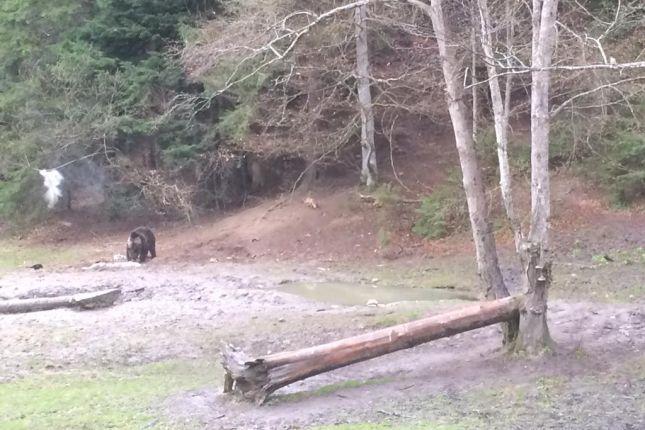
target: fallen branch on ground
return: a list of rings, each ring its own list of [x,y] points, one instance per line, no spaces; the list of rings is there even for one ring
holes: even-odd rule
[[[98,271],[114,269],[129,269],[141,267],[141,263],[132,261],[120,261],[118,262],[96,262],[89,266],[81,268],[82,270],[89,271]]]
[[[524,303],[524,296],[513,296],[472,306],[438,315],[325,344],[304,349],[273,354],[257,358],[252,358],[230,346],[224,346],[222,363],[226,371],[224,392],[237,392],[261,405],[268,395],[280,388],[297,381],[325,372],[379,356],[459,333],[509,320],[517,316]]]
[[[121,289],[112,289],[95,292],[63,296],[27,299],[16,299],[0,301],[0,314],[17,313],[22,313],[49,310],[63,307],[72,308],[77,308],[85,310],[111,306],[121,294]]]
[[[378,201],[378,200],[375,196],[369,195],[359,194],[359,196],[360,200],[366,202],[366,203],[370,203],[376,206],[380,206],[381,205]],[[396,201],[400,203],[409,204],[418,204],[422,201],[419,199],[397,199]]]

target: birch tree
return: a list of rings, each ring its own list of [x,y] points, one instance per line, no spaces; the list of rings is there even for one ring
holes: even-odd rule
[[[522,309],[518,337],[514,346],[516,350],[525,350],[531,354],[539,353],[552,343],[547,324],[547,294],[551,279],[551,259],[549,252],[550,189],[548,164],[549,158],[549,132],[550,126],[549,103],[550,68],[556,39],[556,21],[558,0],[533,0],[532,8],[531,85],[531,208],[530,229],[526,238],[522,232],[521,225],[516,214],[512,198],[511,176],[508,158],[508,131],[510,87],[510,75],[506,79],[505,101],[503,100],[500,85],[500,74],[497,68],[493,48],[491,17],[486,0],[478,0],[481,29],[481,43],[485,55],[492,103],[500,173],[500,187],[503,201],[514,235],[516,249],[526,276],[524,280],[527,297],[526,306]],[[509,20],[509,9],[507,4],[507,20]],[[507,49],[511,43],[507,38]]]
[[[531,109],[531,218],[527,244],[523,245],[522,251],[527,265],[526,270],[528,279],[527,300],[525,308],[521,311],[520,328],[516,349],[525,350],[530,353],[537,353],[547,347],[551,342],[547,321],[547,294],[551,281],[551,270],[552,258],[549,252],[550,185],[549,180],[549,142],[550,120],[549,107],[550,69],[556,40],[556,23],[558,0],[533,0],[532,7]]]
[[[510,100],[512,81],[512,75],[506,76],[504,97],[502,97],[501,89],[500,74],[496,65],[493,49],[492,26],[487,0],[477,0],[481,30],[480,35],[482,48],[485,56],[494,122],[499,168],[499,180],[502,199],[506,214],[512,229],[516,251],[519,256],[523,239],[521,224],[515,210],[512,193],[512,179],[508,154],[508,139]],[[512,19],[509,0],[506,0],[506,19],[508,27],[506,41],[506,47],[510,52],[512,41]],[[509,51],[507,58],[511,56]]]
[[[361,120],[361,150],[362,154],[361,177],[361,182],[368,187],[373,187],[377,181],[377,169],[376,152],[374,138],[374,117],[370,84],[370,78],[369,55],[367,33],[367,5],[363,4],[356,7],[354,13],[356,48],[356,66],[358,86],[358,98]]]
[[[450,34],[445,22],[441,0],[433,0],[430,5],[418,0],[408,0],[409,3],[419,7],[429,15],[435,32],[446,89],[446,96],[449,113],[453,127],[456,145],[458,152],[474,242],[475,244],[478,273],[484,286],[488,298],[501,298],[509,295],[500,270],[495,240],[488,215],[489,211],[485,192],[485,188],[473,138],[472,126],[466,105],[464,101],[465,93],[461,78],[460,65],[456,51],[456,45],[450,42]]]

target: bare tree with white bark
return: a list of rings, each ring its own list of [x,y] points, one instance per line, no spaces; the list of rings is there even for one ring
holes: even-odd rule
[[[524,8],[524,15],[530,15],[531,30],[522,35],[532,41],[523,45],[519,56],[512,48],[513,28],[506,29],[505,52],[500,55],[492,34],[499,29],[493,24],[487,0],[476,0],[476,6],[443,2],[439,0],[360,0],[342,4],[317,13],[306,11],[292,12],[272,26],[273,31],[262,33],[263,46],[238,48],[248,53],[234,69],[234,73],[216,95],[283,60],[296,49],[299,42],[317,26],[349,11],[353,12],[360,114],[361,120],[362,170],[364,181],[369,184],[376,180],[376,168],[373,139],[374,127],[374,107],[391,101],[387,96],[374,100],[369,84],[387,86],[412,74],[382,79],[370,75],[370,61],[366,35],[366,10],[368,5],[381,3],[410,5],[426,13],[432,24],[444,82],[446,99],[460,161],[477,258],[478,273],[488,297],[502,298],[509,294],[501,273],[483,176],[475,145],[473,119],[467,103],[468,93],[463,69],[464,52],[471,46],[471,59],[476,50],[472,44],[474,32],[465,37],[455,20],[471,15],[469,22],[479,21],[479,34],[488,78],[472,85],[488,84],[490,91],[497,142],[502,200],[513,229],[516,250],[526,277],[524,283],[528,299],[522,315],[516,348],[536,353],[549,345],[550,339],[546,322],[547,293],[551,278],[551,263],[549,233],[550,201],[549,166],[549,134],[551,118],[578,97],[603,90],[604,85],[569,97],[556,109],[550,109],[551,91],[551,77],[552,73],[617,70],[623,72],[645,67],[645,62],[635,61],[620,63],[609,59],[602,48],[601,37],[589,39],[584,43],[598,45],[603,61],[580,64],[573,62],[553,62],[558,25],[580,38],[575,29],[557,21],[558,0],[533,0],[532,6],[505,1],[505,18],[512,23],[512,8]],[[531,211],[528,232],[524,231],[513,202],[511,174],[508,154],[509,126],[513,78],[520,80],[530,77],[531,149]],[[504,339],[513,343],[517,331],[511,326]],[[641,79],[637,76],[628,78],[624,82]],[[475,74],[477,65],[473,63],[471,73]]]
[[[367,15],[367,5],[360,5],[355,10],[356,58],[356,66],[358,86],[358,100],[361,118],[361,150],[362,154],[361,173],[361,182],[370,188],[375,186],[378,179],[376,155],[376,151],[374,137],[374,116],[370,83],[370,63],[368,46]]]

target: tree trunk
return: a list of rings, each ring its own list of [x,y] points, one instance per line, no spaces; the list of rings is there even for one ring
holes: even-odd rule
[[[77,307],[81,309],[93,309],[102,307],[111,306],[120,295],[121,289],[112,289],[97,292],[87,293],[83,293],[72,295],[42,298],[24,299],[8,300],[0,301],[0,314],[17,313],[22,313],[49,310],[64,307]]]
[[[547,292],[551,282],[551,259],[549,247],[550,190],[548,165],[549,157],[549,129],[550,125],[549,104],[550,72],[544,69],[550,67],[556,36],[556,21],[558,0],[533,0],[532,23],[533,23],[531,89],[531,225],[527,244],[524,251],[528,281],[527,306],[521,313],[520,333],[517,342],[516,349],[536,354],[552,344],[547,323]]]
[[[477,69],[477,54],[478,56],[476,39],[477,39],[474,16],[471,23],[472,24],[471,33],[471,80],[472,102],[472,132],[473,140],[476,144],[478,140],[479,118],[479,88],[477,82],[476,67]]]
[[[524,308],[520,310],[520,316],[519,333],[513,349],[519,352],[525,352],[531,355],[538,355],[553,346],[546,319],[547,311],[548,289],[551,282],[551,261],[542,261],[541,247],[533,245],[526,245],[524,250],[527,267],[526,269],[527,281],[526,302]]]
[[[485,56],[493,109],[498,158],[500,173],[500,189],[505,211],[513,232],[516,251],[520,255],[523,239],[520,221],[516,214],[512,194],[512,180],[508,155],[508,131],[511,82],[511,75],[507,76],[505,96],[505,101],[502,97],[497,67],[494,65],[496,61],[493,51],[492,28],[487,0],[478,0],[481,29],[481,43]],[[507,8],[507,18],[510,22],[510,13]]]
[[[530,240],[541,244],[543,249],[548,249],[548,225],[550,214],[550,191],[548,166],[549,158],[549,142],[550,120],[549,114],[550,72],[544,69],[551,66],[552,55],[555,43],[556,30],[555,26],[557,11],[558,0],[543,0],[533,0],[533,38],[531,100],[531,204],[532,213],[529,236]],[[540,34],[535,41],[535,33]]]
[[[519,310],[523,305],[524,298],[519,295],[484,303],[458,310],[379,330],[369,333],[305,349],[274,354],[253,359],[242,352],[226,346],[223,352],[223,365],[226,371],[224,392],[236,391],[261,405],[270,393],[293,382],[348,365],[452,335],[516,318]]]
[[[459,63],[457,59],[454,46],[448,43],[449,35],[445,27],[441,0],[432,0],[431,6],[419,1],[408,1],[422,8],[431,18],[441,58],[443,73],[446,84],[448,108],[452,123],[463,176],[463,184],[467,199],[469,213],[477,257],[478,273],[483,284],[488,298],[501,298],[509,295],[499,267],[495,241],[491,225],[488,218],[488,207],[482,175],[478,160],[464,100],[464,93],[459,74]]]
[[[361,182],[370,188],[376,185],[378,178],[377,171],[376,152],[374,138],[374,118],[370,85],[369,58],[367,35],[367,5],[361,5],[355,8],[355,28],[358,86],[358,98],[361,117],[361,143],[362,157]]]

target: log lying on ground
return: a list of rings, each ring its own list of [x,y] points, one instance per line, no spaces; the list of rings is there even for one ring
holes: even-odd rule
[[[226,372],[224,392],[238,392],[246,398],[251,399],[261,405],[270,393],[293,382],[348,365],[459,333],[502,322],[516,317],[524,302],[524,296],[513,296],[476,305],[434,316],[321,345],[294,351],[278,353],[256,358],[249,358],[245,353],[230,346],[225,346],[222,363]]]
[[[52,297],[25,299],[8,300],[0,301],[0,314],[15,313],[22,313],[49,310],[64,307],[70,307],[84,309],[92,309],[111,306],[121,294],[121,289],[110,289],[101,291],[88,293],[82,293],[71,295]]]

